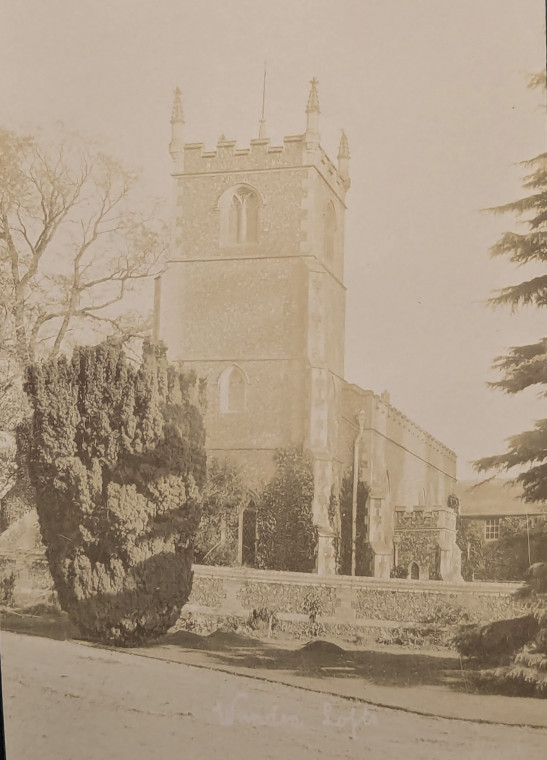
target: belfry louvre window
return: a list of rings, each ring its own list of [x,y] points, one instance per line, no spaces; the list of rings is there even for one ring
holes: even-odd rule
[[[260,201],[257,193],[248,187],[239,187],[231,196],[230,203],[228,209],[228,223],[225,238],[225,242],[230,245],[254,243],[258,242],[258,236]]]
[[[485,520],[485,540],[495,540],[499,538],[500,532],[500,522],[499,518],[493,518]]]

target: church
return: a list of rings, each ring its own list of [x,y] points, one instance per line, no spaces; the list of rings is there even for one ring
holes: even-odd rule
[[[318,82],[313,79],[305,110],[305,132],[285,137],[282,145],[271,145],[263,118],[256,138],[245,148],[221,136],[214,151],[199,143],[185,143],[181,92],[176,89],[172,113],[170,150],[175,197],[169,264],[155,286],[155,336],[167,344],[169,358],[207,381],[206,431],[208,456],[234,460],[257,487],[272,475],[274,453],[282,448],[300,446],[312,457],[314,480],[313,518],[318,534],[316,573],[327,576],[336,572],[334,541],[337,517],[328,514],[332,496],[344,476],[352,478],[354,503],[359,482],[367,483],[367,509],[360,517],[353,503],[353,572],[359,534],[371,553],[370,575],[387,579],[398,566],[407,577],[461,580],[461,552],[456,543],[456,455],[449,449],[391,405],[388,393],[375,394],[344,380],[345,299],[344,268],[344,230],[347,194],[350,189],[350,155],[347,137],[342,133],[336,163],[328,157],[321,145]],[[240,516],[240,560],[249,541],[242,536],[253,531],[252,504]]]

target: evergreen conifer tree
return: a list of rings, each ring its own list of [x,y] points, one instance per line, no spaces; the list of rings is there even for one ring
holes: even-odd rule
[[[517,284],[501,289],[490,301],[495,305],[505,305],[514,310],[525,304],[544,309],[547,305],[547,165],[547,152],[523,163],[527,172],[523,184],[528,193],[524,198],[490,210],[502,214],[509,213],[517,215],[527,228],[523,233],[506,232],[490,251],[495,256],[507,256],[511,262],[519,266],[530,264],[540,265],[540,273]],[[471,646],[477,646],[479,655],[488,642],[490,634],[494,632],[494,644],[498,646],[497,631],[501,631],[502,640],[512,648],[510,664],[480,671],[482,680],[496,687],[506,687],[547,697],[547,562],[538,562],[529,569],[525,592],[532,601],[534,630],[526,632],[523,642],[518,634],[519,627],[526,618],[492,623],[471,634]],[[531,502],[547,500],[547,419],[536,420],[534,428],[511,437],[507,451],[503,454],[484,458],[474,463],[478,470],[521,470],[516,479],[522,486],[525,500]],[[547,397],[547,336],[531,344],[511,348],[507,355],[498,358],[494,366],[502,372],[502,379],[492,385],[511,395],[537,385],[541,396]],[[531,81],[530,86],[545,89],[545,74],[541,73]]]
[[[547,152],[525,162],[528,173],[524,180],[524,187],[530,192],[524,198],[491,210],[497,213],[517,213],[528,227],[524,233],[506,232],[491,250],[493,256],[508,256],[510,261],[520,266],[531,263],[547,266]],[[495,469],[509,470],[515,467],[527,467],[516,479],[522,484],[526,501],[533,502],[547,500],[547,419],[540,419],[535,424],[534,429],[512,436],[506,453],[481,459],[475,464],[480,471]],[[494,365],[504,376],[491,385],[507,393],[513,394],[533,386],[539,386],[541,396],[547,396],[547,336],[533,343],[511,348],[506,356],[498,357]],[[495,305],[509,305],[513,310],[522,305],[532,305],[541,308],[547,307],[547,271],[532,278],[502,289],[490,301]]]
[[[71,360],[62,355],[29,366],[25,388],[33,408],[29,453],[30,474],[36,492],[39,521],[47,558],[61,607],[66,611],[85,637],[127,647],[164,633],[175,623],[191,591],[192,538],[199,522],[198,493],[205,476],[204,428],[202,420],[200,394],[195,377],[181,373],[167,364],[163,347],[145,344],[141,366],[135,369],[118,343],[106,342],[96,346],[76,349]]]

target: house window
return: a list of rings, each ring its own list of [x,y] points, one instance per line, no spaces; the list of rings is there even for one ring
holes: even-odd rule
[[[336,214],[333,203],[329,202],[326,207],[324,214],[324,253],[327,260],[332,261],[335,250],[335,236],[337,227]]]
[[[420,570],[418,564],[415,562],[413,562],[410,567],[409,578],[415,580],[419,580],[420,576]]]
[[[246,397],[246,390],[247,380],[245,375],[241,369],[234,364],[224,370],[219,379],[220,401],[220,411],[223,413],[240,413],[245,411]]]
[[[499,538],[500,532],[500,522],[499,518],[492,518],[485,521],[485,540],[495,540]]]
[[[260,199],[256,191],[247,186],[241,186],[235,189],[231,189],[224,194],[219,204],[221,212],[221,245],[240,245],[258,243]]]

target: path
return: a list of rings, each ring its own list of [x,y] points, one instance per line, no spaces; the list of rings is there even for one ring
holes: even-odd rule
[[[547,730],[478,724],[421,716],[383,708],[366,707],[343,699],[181,664],[173,664],[118,651],[103,650],[75,643],[2,632],[1,638],[5,719],[8,760],[148,760],[152,757],[165,760],[222,758],[226,760],[266,759],[309,760],[319,757],[424,760],[512,760],[516,757],[544,758],[547,745]]]

